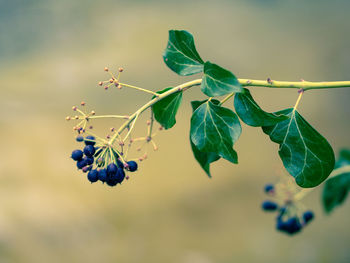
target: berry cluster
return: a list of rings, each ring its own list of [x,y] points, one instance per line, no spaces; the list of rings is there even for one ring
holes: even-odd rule
[[[306,211],[300,213],[300,209],[295,201],[290,198],[283,198],[283,194],[277,192],[283,192],[278,190],[275,186],[271,184],[267,184],[264,189],[265,193],[272,197],[279,199],[284,203],[280,206],[276,201],[266,200],[262,203],[262,210],[269,212],[278,212],[276,220],[276,230],[292,235],[297,233],[301,231],[314,217],[314,213],[310,210]]]
[[[86,143],[82,150],[73,150],[71,158],[77,162],[77,167],[87,174],[88,180],[93,183],[99,180],[104,183],[110,186],[114,186],[129,178],[125,173],[127,171],[131,172],[136,171],[138,165],[134,160],[141,162],[147,159],[149,147],[152,146],[153,150],[157,152],[158,148],[153,138],[164,128],[161,126],[155,129],[155,115],[153,109],[149,107],[151,113],[149,118],[146,122],[147,126],[147,132],[145,136],[139,137],[134,137],[133,134],[138,118],[145,110],[138,110],[132,114],[128,115],[96,115],[95,110],[88,110],[87,103],[82,100],[81,107],[73,106],[72,109],[75,115],[66,117],[67,121],[74,121],[73,131],[78,133],[77,141]],[[98,84],[106,90],[114,86],[121,90],[122,87],[129,88],[150,94],[156,97],[161,95],[156,92],[125,83],[122,83],[120,79],[123,68],[119,68],[116,75],[106,67],[104,71],[110,75],[109,80],[100,81]],[[94,127],[92,124],[96,121],[103,119],[112,119],[117,122],[123,121],[119,128],[110,127],[107,136],[99,136],[93,131]],[[135,145],[138,157],[131,160],[129,156],[134,153],[130,149]]]
[[[82,150],[77,149],[72,152],[71,157],[76,162],[77,168],[87,174],[87,179],[92,183],[96,182],[99,180],[103,183],[105,183],[110,186],[115,186],[119,183],[120,185],[125,179],[129,179],[129,177],[125,175],[125,170],[132,172],[136,171],[138,167],[137,163],[134,161],[124,161],[119,152],[117,152],[112,148],[105,145],[98,147],[95,146],[96,142],[95,137],[91,136],[86,136],[85,139],[82,135],[75,138],[79,142],[83,142],[86,144]]]

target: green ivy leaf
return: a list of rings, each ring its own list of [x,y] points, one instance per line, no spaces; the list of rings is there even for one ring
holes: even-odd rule
[[[214,153],[233,163],[238,163],[237,153],[233,149],[233,144],[239,137],[241,133],[241,126],[237,115],[229,109],[216,105],[209,101],[207,101],[199,106],[194,112],[191,119],[190,139],[200,152],[205,152]]]
[[[182,92],[180,91],[175,93],[174,93],[161,100],[157,102],[152,106],[152,111],[153,109],[155,119],[166,129],[168,129],[174,126],[176,122],[176,114],[182,101]],[[161,94],[171,89],[171,87],[167,88],[163,89],[165,90],[159,91],[156,93]]]
[[[201,151],[195,146],[190,137],[190,142],[193,153],[195,158],[206,173],[209,177],[211,177],[210,168],[210,164],[220,159],[220,156],[215,153],[209,152],[203,152]],[[194,112],[199,106],[207,101],[208,100],[203,100],[205,101],[192,101],[191,104],[193,111]],[[220,102],[218,100],[213,99],[212,102],[217,106]]]
[[[163,55],[163,58],[167,66],[176,73],[180,75],[185,76],[194,74],[199,73],[203,71],[203,66],[204,62],[199,55],[195,48],[193,36],[189,32],[182,30],[169,30],[169,36],[168,43]]]
[[[202,80],[201,89],[203,93],[210,97],[220,96],[228,94],[234,92],[238,93],[243,92],[243,89],[236,77],[229,71],[215,64],[213,64],[208,61],[204,65],[204,74]]]
[[[332,172],[339,174],[335,176],[328,179],[325,183],[323,190],[322,197],[322,201],[324,209],[328,213],[332,212],[334,208],[342,204],[345,200],[350,189],[350,150],[341,150],[339,159],[336,164],[336,169]]]
[[[248,89],[244,89],[244,93],[239,93],[235,94],[234,102],[234,106],[238,115],[242,121],[248,125],[255,127],[267,126],[271,126],[276,124],[284,120],[288,119],[288,116],[282,115],[277,115],[273,113],[269,113],[262,110],[259,106],[254,100],[251,94]]]
[[[335,161],[334,154],[332,148],[324,137],[315,130],[297,111],[291,108],[274,113],[290,116],[288,117],[290,118],[273,126],[268,126],[262,127],[264,132],[269,135],[271,140],[279,144],[279,155],[287,171],[294,177],[298,185],[305,188],[314,187],[318,185],[326,179],[333,170]]]

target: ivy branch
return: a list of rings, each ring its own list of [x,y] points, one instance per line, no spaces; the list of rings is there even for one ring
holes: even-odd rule
[[[241,122],[253,127],[260,127],[273,143],[278,144],[278,154],[286,170],[295,180],[298,187],[290,180],[283,180],[275,185],[269,184],[265,186],[265,193],[277,201],[265,200],[262,205],[263,211],[278,211],[276,223],[277,230],[291,234],[299,233],[315,216],[311,210],[306,211],[300,201],[317,186],[324,182],[322,201],[325,212],[331,212],[336,207],[343,203],[350,189],[350,150],[342,149],[337,159],[329,142],[301,116],[298,110],[303,94],[309,90],[341,88],[350,87],[350,81],[312,82],[303,80],[297,81],[288,81],[244,79],[237,78],[232,72],[216,64],[202,59],[196,49],[193,36],[189,32],[181,30],[170,30],[168,42],[163,55],[164,63],[179,76],[187,76],[202,73],[202,78],[189,81],[177,86],[154,91],[121,82],[120,78],[124,68],[119,68],[116,75],[107,68],[104,70],[110,75],[109,79],[98,83],[106,90],[112,87],[134,89],[153,97],[131,115],[96,115],[95,110],[87,113],[74,106],[72,110],[81,115],[67,116],[67,120],[74,119],[79,122],[73,129],[80,134],[75,138],[79,142],[85,142],[84,150],[73,150],[71,158],[77,162],[77,167],[87,174],[87,179],[92,183],[99,181],[110,186],[115,186],[130,178],[128,172],[135,172],[138,168],[137,161],[142,161],[147,158],[147,146],[143,155],[136,159],[128,158],[129,150],[133,143],[141,144],[138,151],[151,143],[154,151],[158,149],[154,139],[154,125],[157,121],[160,125],[159,130],[172,128],[176,123],[176,115],[181,104],[184,92],[190,88],[199,86],[207,98],[201,101],[195,100],[191,102],[193,112],[191,118],[189,136],[193,155],[207,175],[211,178],[210,164],[222,158],[234,164],[238,164],[238,155],[233,146],[242,133]],[[280,89],[296,89],[299,94],[293,107],[271,113],[263,110],[253,98],[249,89],[258,87]],[[92,132],[91,120],[105,119],[110,118],[124,121],[119,128],[110,128],[110,134],[103,138]],[[144,137],[132,138],[132,134],[141,115],[150,108],[150,117],[147,122],[147,132]],[[234,110],[222,106],[232,99]],[[81,133],[89,134],[84,138]],[[81,102],[81,106],[85,106],[85,102]]]
[[[350,87],[350,81],[342,81],[320,82],[311,82],[302,80],[298,82],[288,81],[277,81],[269,79],[264,80],[237,79],[241,86],[246,87],[251,87],[280,88],[288,88],[306,91],[313,89],[322,89],[341,88]],[[165,92],[161,94],[157,94],[157,96],[145,104],[132,114],[128,117],[119,115],[110,115],[96,116],[92,118],[117,118],[128,119],[123,124],[118,130],[116,134],[110,139],[109,144],[113,144],[119,133],[119,135],[133,122],[134,124],[136,119],[146,110],[161,100],[166,98],[175,93],[186,91],[192,87],[201,85],[203,79],[195,79],[172,88]],[[234,96],[235,92],[232,92],[219,103],[222,104]],[[147,90],[148,93],[156,94],[157,93]],[[140,90],[142,88],[132,86]],[[132,85],[123,85],[127,87]],[[143,92],[147,89],[142,89]]]
[[[279,145],[278,153],[286,170],[292,175],[299,186],[305,188],[312,188],[319,185],[332,174],[332,179],[345,175],[349,175],[348,183],[344,192],[350,190],[350,174],[348,170],[344,171],[335,161],[333,149],[326,139],[304,119],[297,109],[303,95],[307,90],[342,88],[350,87],[350,81],[311,82],[303,80],[297,81],[288,81],[244,79],[236,78],[233,73],[209,61],[204,61],[197,52],[192,34],[183,30],[170,30],[168,42],[163,55],[164,62],[173,71],[181,76],[187,76],[202,73],[202,77],[182,84],[175,87],[171,87],[158,91],[153,91],[128,84],[120,82],[120,76],[123,69],[119,68],[117,77],[105,67],[111,78],[105,81],[100,81],[99,85],[107,89],[115,85],[119,90],[123,87],[135,89],[153,96],[150,100],[130,115],[102,115],[96,116],[94,112],[87,114],[74,107],[81,115],[73,117],[81,122],[74,128],[79,131],[85,131],[89,119],[113,118],[125,120],[119,128],[114,130],[113,136],[108,136],[106,140],[95,135],[90,130],[86,132],[95,136],[104,150],[99,154],[103,157],[110,150],[110,161],[116,161],[113,150],[124,164],[128,149],[123,156],[123,149],[119,151],[113,149],[117,142],[122,148],[126,143],[130,145],[132,141],[153,142],[154,149],[158,149],[153,140],[153,122],[157,121],[165,129],[171,129],[176,123],[176,114],[181,104],[184,91],[199,85],[201,90],[208,98],[202,101],[192,101],[193,114],[191,118],[190,139],[191,147],[195,158],[206,173],[210,177],[210,164],[222,158],[233,163],[238,163],[238,155],[233,148],[242,131],[240,120],[250,126],[261,128],[271,141]],[[296,89],[299,95],[294,107],[271,113],[262,110],[250,93],[249,89],[259,87],[281,89]],[[140,138],[132,139],[131,134],[141,114],[151,108],[151,117],[148,123],[147,136]],[[233,97],[234,111],[222,106]],[[328,201],[330,210],[339,203],[341,198],[337,201]],[[295,198],[300,200],[309,190],[300,192]],[[349,154],[345,154],[345,159],[350,161]],[[218,96],[223,99],[217,101]],[[332,197],[336,196],[333,191]]]

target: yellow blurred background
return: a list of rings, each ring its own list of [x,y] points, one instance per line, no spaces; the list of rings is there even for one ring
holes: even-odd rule
[[[172,130],[161,132],[157,139],[160,149],[139,165],[139,171],[121,186],[111,188],[99,183],[91,184],[76,169],[74,162],[69,158],[72,150],[80,146],[75,142],[72,130],[73,122],[65,122],[65,116],[72,114],[71,107],[83,100],[87,102],[87,108],[101,114],[130,114],[151,97],[126,89],[105,91],[96,83],[108,77],[103,71],[105,65],[115,70],[122,65],[125,69],[121,81],[156,91],[195,78],[178,76],[167,68],[161,59],[167,40],[169,29],[185,29],[193,33],[198,51],[204,60],[209,60],[231,70],[238,77],[243,78],[322,81],[327,80],[350,80],[350,2],[345,0],[314,0],[306,1],[284,0],[186,1],[40,0],[0,0],[0,142],[0,262],[165,262],[169,263],[294,262],[350,262],[350,230],[349,226],[350,206],[348,202],[329,216],[324,215],[320,202],[320,187],[304,199],[305,206],[315,211],[316,219],[298,235],[291,237],[275,232],[275,215],[263,213],[260,208],[261,201],[265,199],[262,189],[265,183],[278,181],[284,171],[275,145],[259,129],[243,125],[243,134],[235,147],[239,156],[239,165],[232,165],[225,161],[212,164],[213,179],[208,179],[194,159],[190,147],[188,137],[191,112],[190,101],[205,97],[195,88],[185,93],[183,104],[177,116],[177,124]],[[350,88],[307,92],[302,99],[300,111],[307,120],[327,138],[336,152],[342,147],[350,147],[349,136]],[[297,98],[296,91],[255,88],[251,92],[264,109],[273,111],[292,106]],[[101,121],[94,126],[101,127],[106,123]],[[145,126],[140,124],[137,129],[144,131]]]

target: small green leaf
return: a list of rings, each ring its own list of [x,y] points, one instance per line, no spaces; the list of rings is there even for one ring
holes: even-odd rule
[[[202,80],[201,89],[203,93],[210,97],[220,96],[228,94],[234,92],[238,93],[243,92],[243,89],[236,77],[229,71],[215,64],[213,64],[208,61],[204,65],[204,74]]]
[[[155,119],[166,129],[168,129],[174,126],[176,122],[176,114],[180,105],[182,101],[182,92],[180,91],[175,93],[174,93],[155,103],[152,107],[152,109],[154,113]],[[156,93],[161,94],[171,89],[171,87],[167,88],[163,89],[165,90],[159,91]]]
[[[273,126],[268,126],[262,127],[264,132],[269,135],[271,140],[279,144],[279,155],[287,171],[294,177],[298,185],[305,188],[314,187],[318,185],[326,179],[333,170],[335,161],[334,154],[332,148],[324,137],[315,130],[297,111],[291,108],[274,113],[290,116],[288,117],[290,118]]]
[[[234,100],[234,104],[236,112],[242,121],[248,125],[255,127],[267,126],[271,126],[276,124],[284,120],[288,119],[288,116],[282,115],[277,115],[273,113],[269,113],[262,110],[254,100],[250,93],[248,89],[244,89],[244,93],[236,93]]]
[[[334,208],[342,204],[345,200],[350,189],[350,172],[346,173],[344,173],[329,179],[326,182],[323,190],[322,197],[323,206],[326,212],[328,213],[332,212]]]
[[[209,101],[207,101],[199,106],[194,112],[191,119],[191,123],[190,136],[192,143],[196,146],[199,151],[204,152],[214,153],[233,163],[238,163],[237,153],[233,149],[233,144],[239,137],[241,133],[241,126],[237,115],[229,109],[216,105]]]
[[[163,58],[167,66],[176,73],[180,75],[185,76],[194,74],[199,73],[203,71],[203,66],[204,62],[199,55],[195,48],[193,36],[189,32],[182,30],[169,30],[169,36],[168,43],[163,55]]]
[[[193,152],[194,156],[200,165],[207,174],[210,178],[211,177],[210,168],[210,164],[220,159],[220,156],[215,153],[207,152],[203,152],[201,151],[195,146],[190,138],[191,147]],[[208,100],[204,100],[202,101],[192,101],[191,104],[193,112],[201,105],[207,101]],[[218,105],[220,102],[214,99],[210,101],[216,105]]]
[[[345,200],[350,189],[350,150],[343,150],[340,152],[340,156],[336,164],[336,169],[332,172],[337,174],[337,175],[328,179],[325,183],[322,195],[322,201],[324,209],[328,213],[332,212],[334,208],[342,204]]]
[[[348,149],[343,149],[340,151],[339,158],[336,163],[335,166],[335,168],[339,168],[347,165],[350,165],[350,150]]]

